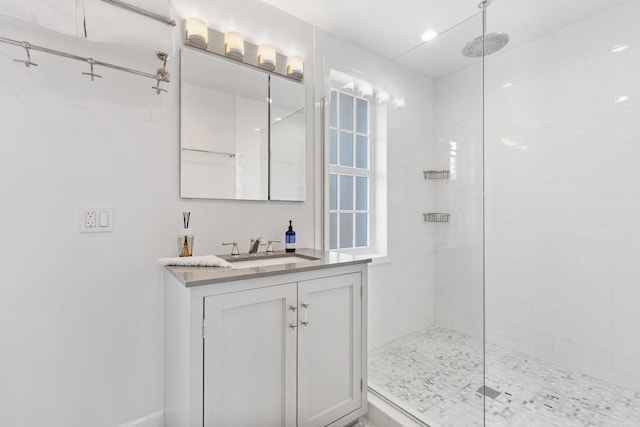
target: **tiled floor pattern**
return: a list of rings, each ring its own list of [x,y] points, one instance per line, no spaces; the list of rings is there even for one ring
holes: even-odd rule
[[[487,344],[487,385],[501,393],[494,399],[486,398],[487,427],[593,427],[597,426],[616,427],[640,427],[640,394],[590,377],[559,368],[553,365],[495,345]],[[443,427],[460,427],[483,426],[483,399],[477,391],[483,384],[482,342],[450,330],[432,327],[411,334],[372,351],[369,355],[369,385],[384,395],[392,395],[396,401],[409,406],[424,422]]]

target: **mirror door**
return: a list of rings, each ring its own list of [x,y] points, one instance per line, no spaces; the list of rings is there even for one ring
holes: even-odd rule
[[[305,86],[287,79],[272,75],[270,79],[270,97],[271,101],[270,120],[271,131],[270,136],[270,200],[301,201],[305,200],[306,177],[305,172],[306,154],[305,108]]]
[[[181,197],[245,200],[305,201],[306,189],[305,85],[298,82],[205,53],[183,48],[181,67]]]
[[[268,195],[268,75],[209,55],[182,49],[181,116],[181,196],[187,198],[206,198],[252,200],[266,200]]]

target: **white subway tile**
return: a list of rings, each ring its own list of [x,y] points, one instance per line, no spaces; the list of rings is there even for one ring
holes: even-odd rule
[[[611,368],[613,365],[613,354],[609,351],[605,351],[590,347],[576,342],[572,342],[556,339],[555,338],[553,350],[576,359],[605,367]]]
[[[487,341],[493,344],[501,346],[507,349],[523,353],[529,353],[529,346],[526,342],[506,337],[502,335],[489,332],[487,332],[486,337]]]
[[[624,374],[627,374],[635,376],[640,377],[640,358],[631,359],[633,358],[614,355],[613,360],[613,369]]]
[[[529,352],[532,356],[555,364],[563,368],[579,372],[581,368],[581,363],[580,358],[577,358],[562,354],[555,351],[545,349],[534,345],[529,345]]]
[[[627,373],[622,373],[613,369],[584,361],[582,364],[582,373],[593,377],[602,379],[608,382],[633,390],[637,389],[637,385],[640,384],[640,375],[631,375]]]
[[[609,11],[524,46],[513,48],[486,62],[485,173],[486,316],[487,340],[609,381],[627,386],[640,379],[631,362],[640,359],[640,340],[634,338],[640,325],[640,295],[637,290],[640,276],[640,166],[640,26],[640,6],[637,1],[628,1]],[[465,266],[465,261],[481,259],[476,242],[483,218],[466,204],[479,190],[481,154],[474,146],[480,143],[477,104],[465,102],[465,90],[473,92],[474,70],[468,70],[435,82],[437,119],[433,123],[436,158],[445,165],[449,164],[449,140],[459,141],[456,178],[434,192],[436,208],[450,209],[454,214],[448,228],[435,228],[436,248],[436,310],[448,327],[470,328],[465,320],[465,308],[474,306],[469,296],[474,292],[482,266]],[[610,53],[617,44],[627,44],[630,48],[618,53]],[[506,90],[501,85],[506,79],[513,85]]]

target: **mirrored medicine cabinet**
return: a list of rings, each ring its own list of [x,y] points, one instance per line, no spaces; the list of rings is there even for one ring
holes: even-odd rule
[[[304,201],[306,184],[305,109],[305,89],[302,83],[206,53],[184,48],[181,52],[181,197],[218,199]]]

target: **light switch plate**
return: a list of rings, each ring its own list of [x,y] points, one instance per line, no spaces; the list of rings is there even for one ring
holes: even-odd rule
[[[80,233],[95,233],[114,232],[114,213],[113,208],[107,207],[86,207],[80,209]]]

